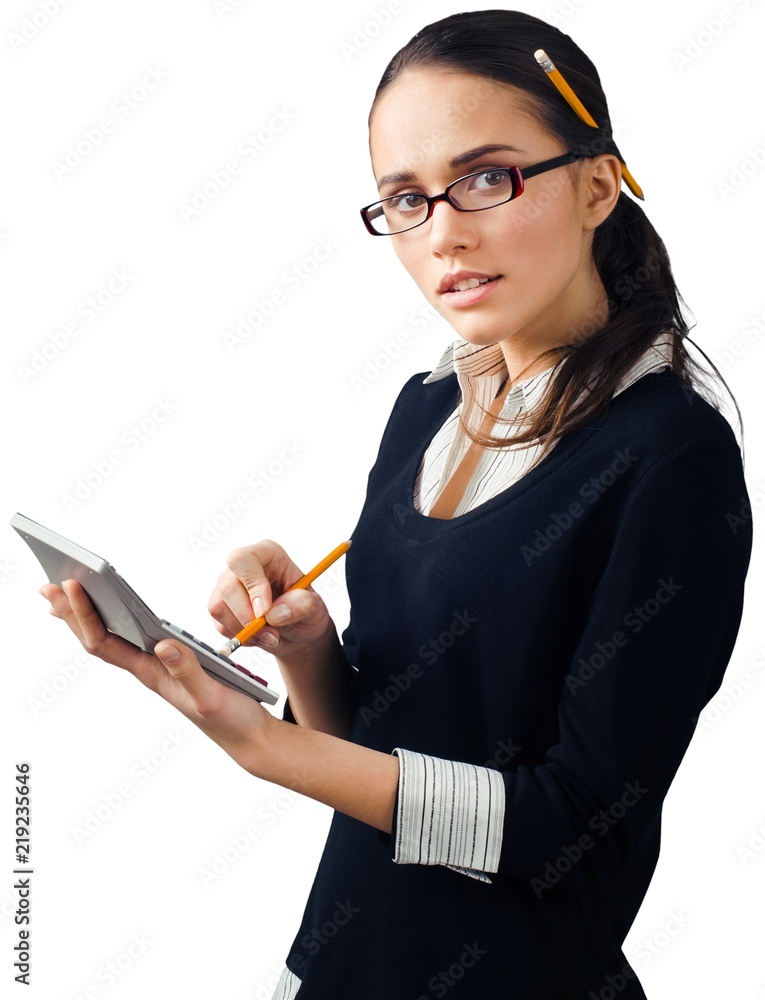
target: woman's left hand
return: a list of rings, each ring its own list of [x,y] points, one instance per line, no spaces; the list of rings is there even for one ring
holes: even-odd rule
[[[273,718],[255,699],[222,684],[205,673],[195,655],[181,643],[165,640],[158,643],[153,656],[107,630],[82,586],[74,580],[66,580],[61,587],[48,583],[38,591],[51,603],[51,614],[65,621],[87,652],[130,672],[147,687],[158,694],[196,725],[250,773],[256,774],[259,749],[266,742],[266,731]]]

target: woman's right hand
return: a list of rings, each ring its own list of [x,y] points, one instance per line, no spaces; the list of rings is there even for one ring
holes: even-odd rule
[[[215,620],[218,630],[230,639],[252,620],[265,614],[268,624],[243,645],[256,645],[286,660],[302,646],[326,638],[334,626],[323,600],[311,587],[284,593],[304,574],[282,547],[272,540],[267,539],[233,550],[227,557],[228,569],[221,574],[208,603],[208,609]]]

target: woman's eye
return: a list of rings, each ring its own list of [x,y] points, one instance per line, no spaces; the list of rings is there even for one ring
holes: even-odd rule
[[[485,189],[501,187],[506,184],[510,184],[510,178],[508,172],[504,170],[494,170],[492,171],[487,171],[477,175],[474,179],[474,187],[481,189]]]
[[[417,211],[423,207],[425,203],[425,198],[421,195],[410,193],[405,193],[391,198],[387,203],[392,209],[403,214],[409,212]]]

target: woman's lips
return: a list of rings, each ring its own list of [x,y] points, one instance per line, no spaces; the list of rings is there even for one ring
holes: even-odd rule
[[[487,281],[473,288],[462,291],[445,291],[441,293],[442,298],[449,306],[457,308],[469,306],[483,300],[493,292],[502,276],[498,276]]]

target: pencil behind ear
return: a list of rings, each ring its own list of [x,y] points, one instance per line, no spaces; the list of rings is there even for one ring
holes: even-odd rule
[[[535,53],[535,58],[548,77],[580,119],[593,128],[600,127],[584,106],[547,54],[544,49],[538,49]],[[621,166],[621,175],[629,188],[637,198],[644,201],[644,195],[642,189],[637,183],[624,162],[620,160]]]

